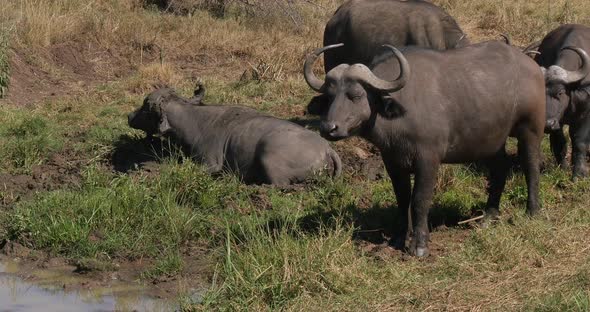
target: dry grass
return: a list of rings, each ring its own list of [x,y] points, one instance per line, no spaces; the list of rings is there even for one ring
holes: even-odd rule
[[[490,1],[482,0],[473,1],[451,0],[434,0],[433,2],[443,7],[453,16],[457,19],[467,33],[476,41],[493,38],[497,39],[499,33],[505,33],[512,37],[514,44],[527,45],[536,40],[540,40],[547,32],[563,23],[573,23],[590,24],[590,2],[583,0],[497,0]]]
[[[136,64],[141,64],[146,57],[158,58],[160,53],[167,61],[176,61],[180,59],[198,61],[201,56],[205,66],[225,66],[239,65],[242,73],[248,64],[258,64],[262,60],[280,61],[285,70],[290,73],[299,73],[302,59],[306,53],[320,42],[324,24],[340,1],[328,0],[290,4],[283,9],[280,0],[270,5],[262,5],[264,1],[256,2],[243,11],[240,2],[228,5],[225,19],[218,19],[208,11],[197,10],[187,15],[161,14],[153,9],[145,9],[140,0],[94,0],[90,1],[72,0],[7,0],[1,15],[18,29],[12,46],[40,50],[45,47],[74,40],[91,43],[102,49],[116,52]],[[236,75],[240,69],[235,68]]]
[[[137,75],[129,79],[128,84],[128,90],[138,94],[142,94],[147,93],[155,88],[164,86],[171,87],[177,87],[181,85],[182,81],[182,77],[174,66],[168,63],[152,63],[139,66]]]

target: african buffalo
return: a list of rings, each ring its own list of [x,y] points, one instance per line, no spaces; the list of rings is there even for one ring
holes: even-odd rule
[[[455,20],[442,9],[428,2],[417,0],[404,1],[392,0],[349,0],[339,7],[327,24],[324,33],[324,46],[338,43],[342,43],[346,46],[342,49],[326,51],[324,58],[326,72],[340,64],[353,64],[358,63],[369,65],[376,51],[384,44],[390,44],[396,46],[406,46],[413,45],[440,50],[450,49],[468,45],[469,41]]]
[[[380,149],[386,169],[391,178],[403,222],[397,244],[402,244],[412,254],[422,257],[429,254],[427,243],[429,239],[428,217],[440,163],[461,163],[484,160],[490,168],[489,195],[486,210],[486,222],[498,217],[500,200],[509,168],[505,146],[507,138],[511,136],[518,138],[518,147],[527,182],[528,192],[527,213],[531,215],[538,213],[540,145],[545,125],[544,83],[542,74],[535,62],[519,50],[504,43],[496,41],[477,44],[459,49],[440,51],[410,47],[403,49],[403,53],[391,46],[386,46],[393,54],[377,56],[370,67],[360,64],[341,64],[327,73],[325,80],[318,79],[312,72],[312,65],[322,52],[342,46],[334,45],[316,50],[307,57],[304,67],[305,80],[312,89],[326,95],[327,114],[323,115],[320,127],[321,135],[330,140],[339,140],[354,135],[362,136]],[[411,191],[411,173],[415,176],[414,187]]]
[[[588,75],[590,71],[590,60],[586,51],[590,51],[590,28],[582,25],[563,25],[552,31],[543,39],[538,49],[540,53],[534,60],[541,66],[545,76],[546,86],[547,122],[546,126],[550,136],[551,148],[556,161],[563,167],[567,166],[566,156],[567,142],[562,128],[564,124],[569,125],[569,133],[572,143],[572,156],[573,178],[588,176],[588,168],[586,162],[586,157],[590,142],[590,79]]]
[[[168,88],[161,88],[149,94],[139,109],[129,114],[128,123],[133,128],[145,131],[149,135],[156,134],[169,135],[183,146],[196,161],[204,164],[211,173],[226,171],[234,172],[246,183],[286,185],[304,180],[314,173],[329,169],[331,176],[338,176],[341,171],[341,160],[327,142],[315,133],[291,122],[264,115],[252,109],[244,107],[204,105],[201,100],[205,89],[197,90],[193,98],[187,100]]]

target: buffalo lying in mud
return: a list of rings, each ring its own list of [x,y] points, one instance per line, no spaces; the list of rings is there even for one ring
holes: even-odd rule
[[[590,142],[590,79],[588,75],[590,71],[590,60],[586,51],[590,51],[590,28],[582,25],[563,25],[552,31],[543,39],[538,49],[540,53],[535,59],[542,68],[545,76],[546,86],[547,122],[546,126],[550,136],[551,148],[556,161],[563,167],[567,166],[566,154],[567,142],[562,128],[564,124],[569,125],[569,133],[572,143],[572,156],[573,178],[588,176],[586,158]]]
[[[404,1],[392,0],[376,0],[372,1],[358,0],[350,0],[340,6],[325,27],[324,36],[324,46],[343,42],[346,46],[342,49],[326,51],[324,58],[326,72],[340,64],[353,64],[358,63],[369,65],[376,50],[384,44],[390,44],[396,46],[408,46],[413,45],[440,50],[450,49],[464,46],[470,43],[456,21],[442,9],[431,3],[419,0]]]
[[[403,53],[391,46],[386,46],[394,54],[379,55],[370,67],[360,64],[341,64],[327,73],[325,80],[318,79],[312,72],[313,64],[322,52],[340,47],[335,45],[318,49],[307,57],[304,67],[305,79],[312,89],[325,95],[327,112],[322,118],[320,129],[322,135],[331,140],[343,139],[353,135],[358,135],[370,141],[380,149],[385,166],[392,181],[399,208],[404,219],[397,242],[414,255],[425,256],[429,254],[428,245],[429,236],[428,217],[439,167],[443,163],[463,163],[486,159],[490,170],[489,195],[484,223],[498,217],[500,200],[505,184],[509,167],[505,146],[508,136],[516,137],[528,188],[527,213],[532,216],[538,212],[540,147],[545,125],[544,83],[542,74],[535,62],[519,50],[504,43],[496,41],[472,45],[459,49],[440,51],[408,47]],[[411,191],[411,173],[416,178]]]
[[[133,128],[145,131],[148,135],[157,134],[170,136],[182,145],[195,160],[204,164],[211,173],[226,171],[234,172],[246,183],[284,185],[302,181],[318,171],[329,170],[332,176],[338,176],[341,171],[341,160],[329,143],[313,132],[291,122],[264,115],[252,109],[244,107],[205,105],[200,101],[205,90],[195,91],[195,96],[189,99],[182,98],[169,88],[162,88],[151,93],[145,98],[143,106],[128,116],[128,123]]]

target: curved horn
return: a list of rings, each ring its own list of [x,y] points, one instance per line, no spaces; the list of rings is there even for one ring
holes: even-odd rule
[[[315,50],[307,56],[304,65],[304,77],[307,83],[313,91],[322,92],[324,81],[320,80],[313,72],[313,66],[318,57],[323,53],[328,50],[335,48],[341,47],[345,44],[340,43],[326,46],[322,48],[319,48]]]
[[[576,47],[569,46],[562,49],[562,51],[567,50],[571,50],[577,53],[581,60],[582,66],[576,71],[567,71],[567,83],[573,83],[578,82],[586,78],[590,72],[590,58],[586,52],[583,49]]]
[[[359,75],[359,79],[360,79],[374,88],[381,91],[388,92],[394,92],[399,90],[403,88],[407,82],[409,78],[410,74],[410,66],[407,60],[400,51],[396,48],[388,44],[382,46],[392,51],[398,61],[400,65],[400,72],[399,77],[395,80],[391,81],[387,81],[377,77],[374,73],[365,66],[362,67],[361,71],[364,72]]]
[[[533,59],[536,57],[534,56],[542,54],[538,51],[538,49],[543,41],[541,40],[534,42],[523,49],[522,50],[523,53],[527,55]]]
[[[500,34],[501,38],[502,36],[505,41],[507,45],[511,45],[511,41],[508,35],[504,34]]]
[[[540,46],[542,42],[542,40],[540,40],[535,42],[534,42],[523,49],[523,53],[528,54],[532,52],[533,51],[537,51]]]
[[[466,34],[464,32],[462,35],[457,41],[455,45],[456,46],[464,39],[466,38]]]

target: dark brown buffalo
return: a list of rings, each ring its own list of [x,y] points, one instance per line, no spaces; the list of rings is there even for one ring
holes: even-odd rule
[[[398,205],[403,217],[398,243],[409,249],[410,253],[419,256],[428,255],[429,228],[428,220],[438,169],[442,163],[463,163],[486,159],[490,169],[489,196],[486,209],[486,220],[498,217],[500,200],[504,188],[509,165],[505,149],[506,140],[510,136],[516,137],[528,187],[527,213],[534,216],[539,210],[539,174],[540,148],[545,122],[544,79],[536,63],[518,49],[497,41],[472,45],[459,49],[440,51],[408,47],[401,51],[389,46],[395,57],[379,56],[370,67],[360,64],[342,64],[328,72],[325,80],[318,79],[311,70],[314,62],[323,51],[337,48],[341,45],[330,46],[317,50],[308,56],[304,68],[305,78],[311,88],[325,95],[327,114],[323,115],[320,130],[324,138],[338,140],[357,135],[367,139],[380,149],[384,163],[392,181]],[[411,190],[411,173],[416,179]]]
[[[538,49],[539,53],[535,59],[542,68],[545,76],[546,86],[547,121],[546,126],[549,133],[552,151],[557,162],[563,167],[567,166],[566,154],[567,150],[567,142],[563,130],[563,125],[569,125],[569,132],[572,143],[572,158],[573,178],[587,176],[589,171],[586,162],[587,153],[590,143],[590,79],[588,75],[590,71],[590,60],[587,54],[590,49],[590,28],[582,25],[563,25],[552,31],[544,38]]]
[[[326,72],[340,64],[349,64],[360,63],[369,65],[376,51],[384,44],[390,44],[396,46],[408,46],[412,45],[441,50],[450,49],[468,45],[469,41],[455,20],[442,9],[426,1],[414,0],[408,1],[386,0],[350,0],[341,5],[326,25],[324,33],[324,46],[339,43],[345,43],[345,48],[327,51],[324,57]]]

